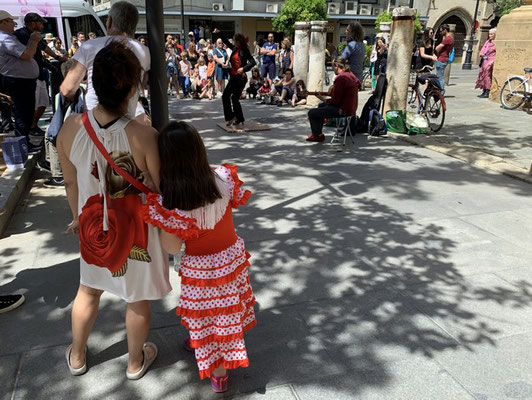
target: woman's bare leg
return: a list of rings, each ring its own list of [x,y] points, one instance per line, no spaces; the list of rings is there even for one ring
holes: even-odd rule
[[[126,328],[129,357],[128,366],[128,371],[133,373],[138,371],[141,369],[143,362],[143,346],[148,336],[149,327],[151,318],[151,311],[149,301],[140,301],[133,303],[128,303],[126,311]],[[150,358],[153,354],[154,350],[150,347],[147,348]]]
[[[213,370],[212,375],[215,375],[213,376],[218,377],[225,376],[227,372],[226,368],[222,366],[220,366]]]
[[[80,284],[76,297],[74,301],[71,315],[72,325],[72,349],[70,357],[70,363],[73,368],[79,368],[85,364],[85,350],[88,338],[96,320],[98,312],[100,297],[103,291],[94,289]]]

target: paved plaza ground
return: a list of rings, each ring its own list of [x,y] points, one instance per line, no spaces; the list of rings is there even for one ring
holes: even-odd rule
[[[213,394],[207,381],[199,381],[194,357],[180,348],[187,334],[174,313],[180,289],[176,272],[172,274],[173,293],[154,303],[150,339],[159,346],[159,356],[145,377],[136,382],[126,380],[127,352],[124,327],[125,303],[110,295],[103,295],[99,317],[89,341],[88,374],[72,378],[64,361],[64,349],[70,342],[70,311],[79,281],[79,252],[76,238],[63,233],[70,218],[63,190],[43,188],[44,174],[34,173],[34,181],[0,243],[0,293],[25,293],[26,303],[17,310],[0,316],[0,399],[175,399],[186,400],[229,398],[250,400],[445,399],[532,399],[532,185],[393,138],[360,135],[343,151],[325,144],[308,144],[303,138],[310,132],[304,109],[277,108],[244,101],[246,116],[271,125],[271,131],[227,134],[215,125],[223,120],[220,101],[171,101],[171,117],[190,120],[204,136],[212,165],[227,162],[238,164],[241,178],[254,193],[249,203],[235,213],[235,223],[252,256],[250,274],[257,301],[257,325],[246,337],[251,367],[231,372],[230,391],[224,395]],[[497,104],[478,99],[473,88],[474,74],[457,72],[448,91],[448,141],[459,140],[494,150],[525,166],[530,156],[530,114],[500,110]]]

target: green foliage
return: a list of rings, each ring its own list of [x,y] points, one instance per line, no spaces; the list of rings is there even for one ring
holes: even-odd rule
[[[393,15],[392,12],[383,11],[382,13],[378,15],[376,20],[375,23],[375,28],[378,32],[380,29],[380,23],[383,22],[392,22]],[[416,16],[415,23],[414,21],[415,27],[415,32],[416,34],[422,32],[423,28],[423,27],[420,20],[420,16],[419,12]],[[522,1],[520,0],[506,0],[509,1]]]
[[[370,60],[373,47],[373,46],[368,44],[366,45],[365,46],[365,52],[364,63],[365,65],[369,65],[369,60]]]
[[[283,32],[289,35],[294,31],[295,22],[320,21],[327,20],[327,5],[326,0],[287,0],[282,4],[281,13],[273,19],[272,24],[276,32]]]
[[[337,47],[337,52],[338,54],[342,54],[343,51],[347,45],[347,41],[343,41],[339,43]]]
[[[380,23],[383,22],[392,22],[392,12],[383,11],[383,12],[378,15],[376,20],[375,21],[375,28],[378,32],[380,29]]]
[[[509,13],[514,9],[523,5],[523,1],[521,0],[495,0],[494,9],[496,13],[497,14],[501,16],[505,15]]]

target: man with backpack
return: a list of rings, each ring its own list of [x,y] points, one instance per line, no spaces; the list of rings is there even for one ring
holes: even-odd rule
[[[432,56],[435,62],[436,60],[436,69],[439,79],[442,92],[444,92],[444,79],[445,70],[447,66],[453,60],[450,60],[450,56],[453,51],[454,47],[454,39],[450,31],[449,25],[444,24],[439,28],[443,38],[442,42],[436,46],[435,51],[436,54]]]

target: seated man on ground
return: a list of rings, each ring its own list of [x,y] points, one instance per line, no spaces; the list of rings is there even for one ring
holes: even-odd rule
[[[358,92],[361,86],[360,82],[350,70],[347,60],[341,57],[337,57],[333,63],[334,73],[337,75],[334,83],[330,90],[330,94],[331,98],[319,104],[317,108],[311,109],[308,113],[312,133],[308,136],[306,140],[312,142],[321,142],[326,139],[322,132],[323,125],[326,118],[340,118],[355,115],[358,104]],[[354,134],[355,117],[351,121],[351,130]],[[321,99],[321,95],[316,97]]]

